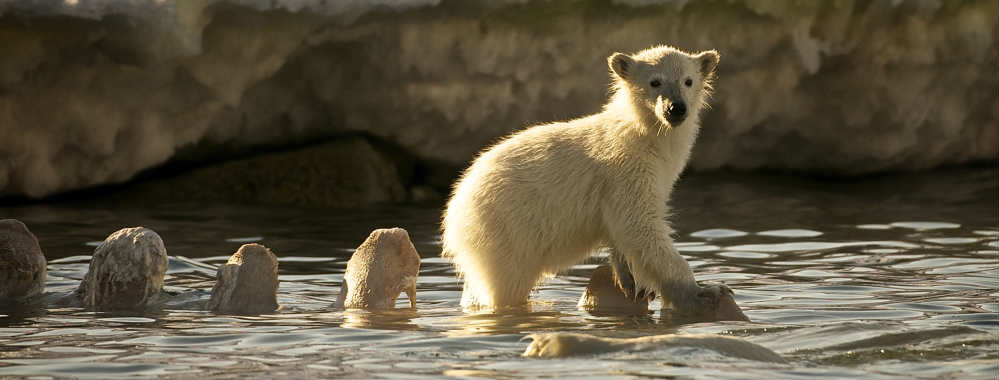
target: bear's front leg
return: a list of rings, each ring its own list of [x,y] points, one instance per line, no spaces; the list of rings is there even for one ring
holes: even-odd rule
[[[612,262],[615,267],[615,272],[621,274],[620,278],[626,280],[621,285],[628,286],[626,273],[630,273],[637,291],[656,291],[663,297],[664,307],[682,308],[693,307],[690,303],[694,301],[700,289],[688,264],[677,252],[669,235],[670,230],[665,220],[665,207],[658,208],[652,205],[656,202],[635,202],[636,197],[620,196],[607,203],[604,215],[610,242],[614,250]]]
[[[665,209],[645,209],[637,207],[637,203],[615,202],[608,205],[604,215],[612,247],[611,261],[615,274],[615,282],[631,297],[653,296],[656,291],[662,296],[663,309],[671,309],[672,315],[680,320],[697,321],[713,321],[726,320],[749,321],[735,302],[733,292],[725,285],[698,285],[688,264],[675,248],[665,218]]]
[[[670,236],[671,231],[666,221],[665,201],[649,195],[655,193],[638,184],[617,188],[624,193],[609,197],[603,209],[604,220],[610,242],[614,250],[612,261],[619,276],[616,280],[623,289],[629,287],[627,273],[631,274],[635,294],[656,292],[661,295],[664,309],[671,309],[675,314],[695,316],[699,319],[715,319],[724,298],[732,299],[730,290],[717,286],[702,287],[697,284],[688,263],[677,251]]]
[[[609,246],[610,253],[609,261],[612,271],[614,285],[618,287],[628,299],[637,302],[644,300],[650,301],[654,299],[656,295],[654,291],[650,291],[646,289],[637,288],[627,258],[623,255],[617,252],[615,248]]]

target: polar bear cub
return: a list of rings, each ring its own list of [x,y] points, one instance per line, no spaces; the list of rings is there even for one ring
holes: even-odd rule
[[[717,301],[727,288],[717,286],[699,287],[687,262],[679,255],[670,236],[667,202],[674,184],[687,161],[699,129],[699,115],[708,98],[719,54],[713,50],[690,54],[669,46],[657,46],[632,54],[615,53],[608,58],[613,84],[613,94],[601,112],[569,121],[533,126],[514,134],[482,152],[460,178],[447,205],[442,222],[443,256],[451,260],[464,278],[463,306],[494,308],[526,304],[531,290],[543,279],[582,261],[604,245],[611,249],[617,284],[635,298],[659,293],[666,308],[701,312],[716,307]]]

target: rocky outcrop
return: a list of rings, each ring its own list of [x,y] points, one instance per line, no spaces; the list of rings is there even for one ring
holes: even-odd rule
[[[44,291],[47,271],[47,261],[34,234],[21,221],[14,219],[0,219],[0,303],[11,302],[21,302],[38,295]]]
[[[396,144],[420,159],[460,167],[497,138],[532,123],[566,119],[595,112],[606,98],[608,79],[605,58],[614,51],[635,51],[663,41],[687,50],[716,49],[723,55],[714,98],[690,166],[700,171],[720,168],[785,170],[825,175],[851,175],[995,160],[999,156],[995,126],[999,117],[996,1],[787,2],[585,1],[469,2],[404,1],[386,2],[214,1],[117,2],[108,0],[81,0],[77,2],[8,2],[0,4],[0,45],[5,47],[0,66],[0,194],[38,197],[74,189],[125,181],[141,171],[174,160],[228,160],[230,150],[245,154],[262,145],[281,146],[357,131]]]
[[[212,311],[226,313],[245,313],[249,314],[264,313],[275,311],[278,307],[276,296],[279,284],[277,275],[278,263],[276,256],[265,246],[258,244],[244,244],[231,256],[227,262],[218,269],[216,280],[207,308]]]

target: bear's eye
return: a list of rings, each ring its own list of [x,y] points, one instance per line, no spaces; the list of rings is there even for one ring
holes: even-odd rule
[[[687,87],[691,87],[693,82],[692,83],[692,79],[688,78],[684,82]]]
[[[658,87],[662,84],[661,83],[658,79],[650,81],[650,86],[653,87]]]

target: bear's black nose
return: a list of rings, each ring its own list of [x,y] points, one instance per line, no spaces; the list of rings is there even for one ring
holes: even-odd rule
[[[668,107],[666,111],[666,119],[672,124],[680,123],[685,119],[687,110],[685,103],[681,102],[672,102]]]

